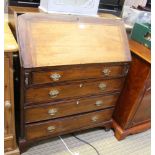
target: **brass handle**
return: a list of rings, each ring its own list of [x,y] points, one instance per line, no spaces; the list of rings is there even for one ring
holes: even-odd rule
[[[110,69],[106,68],[104,68],[102,72],[103,72],[105,76],[109,76],[110,72],[111,72]]]
[[[95,105],[97,106],[101,106],[103,103],[103,101],[99,100],[97,101],[96,101]]]
[[[49,92],[49,96],[53,98],[57,96],[59,93],[59,91],[55,89],[56,90],[52,90]]]
[[[50,126],[47,128],[48,132],[53,132],[55,130],[55,126]]]
[[[11,109],[11,104],[9,100],[6,100],[5,103],[5,107],[9,109],[10,107]]]
[[[50,77],[53,81],[58,81],[61,77],[61,75],[57,73],[53,73],[55,74],[51,74]]]
[[[59,111],[55,108],[51,109],[49,109],[48,112],[49,115],[53,116]]]
[[[93,122],[95,122],[99,119],[98,118],[97,116],[93,116],[92,119]]]
[[[100,90],[104,91],[106,89],[107,85],[104,83],[100,83],[99,86]]]

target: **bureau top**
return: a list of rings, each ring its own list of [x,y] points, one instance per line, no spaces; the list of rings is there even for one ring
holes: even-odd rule
[[[21,63],[24,68],[29,68],[51,66],[67,65],[82,64],[101,63],[112,62],[126,62],[131,60],[131,56],[129,50],[127,38],[123,22],[120,20],[114,20],[104,19],[97,17],[91,17],[71,15],[46,14],[42,13],[35,14],[30,13],[19,16],[17,22],[17,34],[18,42],[20,47],[20,51]]]

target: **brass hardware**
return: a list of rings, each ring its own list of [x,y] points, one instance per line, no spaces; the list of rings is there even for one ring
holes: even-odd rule
[[[25,72],[25,84],[26,86],[29,85],[29,73],[27,72]]]
[[[49,109],[48,112],[49,115],[53,116],[59,111],[55,108],[51,109]]]
[[[56,98],[59,93],[59,91],[55,89],[56,90],[52,90],[49,92],[49,96],[53,98],[54,98],[55,96]]]
[[[5,103],[5,107],[9,109],[10,107],[11,109],[11,104],[9,100],[6,100]]]
[[[83,86],[83,84],[80,84],[79,87],[82,88]]]
[[[52,79],[54,80],[52,81],[58,81],[61,77],[61,75],[57,73],[53,73],[55,74],[51,74],[50,77]]]
[[[97,101],[96,101],[95,105],[97,106],[101,106],[103,103],[103,101],[99,100]]]
[[[28,85],[28,77],[26,77],[25,80],[25,84]]]
[[[106,88],[107,87],[105,83],[100,83],[99,86],[100,90],[104,91]]]
[[[93,122],[95,122],[99,119],[98,118],[97,116],[93,116],[92,119]]]
[[[110,69],[106,68],[104,68],[102,72],[103,72],[105,76],[109,76],[110,72],[111,72]]]
[[[126,75],[127,75],[129,70],[129,66],[127,64],[125,67],[124,65],[123,74]]]
[[[79,104],[79,101],[77,101],[76,104]]]
[[[48,132],[53,132],[55,130],[55,126],[50,126],[47,128]]]

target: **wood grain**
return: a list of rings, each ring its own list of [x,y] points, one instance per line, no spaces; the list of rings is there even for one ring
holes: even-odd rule
[[[132,61],[128,76],[123,90],[119,100],[116,107],[114,114],[114,118],[117,122],[122,128],[127,129],[140,103],[145,91],[145,83],[146,85],[148,75],[150,71],[150,64],[145,62],[145,61],[140,58],[137,55],[133,54]],[[141,113],[142,115],[145,113]]]
[[[136,126],[132,127],[128,129],[125,129],[125,130],[120,126],[119,125],[114,119],[113,121],[113,125],[112,125],[114,129],[115,133],[114,134],[117,140],[120,140],[118,141],[122,140],[128,136],[131,135],[146,131],[147,130],[151,128],[151,122],[149,121],[147,121],[141,124],[139,124]]]
[[[42,67],[49,66],[55,66],[71,64],[85,64],[94,63],[117,62],[125,62],[131,60],[130,54],[127,42],[127,38],[123,24],[120,20],[110,20],[106,19],[89,17],[69,15],[50,15],[38,13],[36,14],[25,14],[18,17],[18,27],[19,43],[21,52],[20,53],[22,60],[24,68]]]
[[[39,121],[56,118],[77,114],[85,112],[94,111],[114,106],[118,98],[119,94],[120,93],[117,93],[113,95],[108,95],[97,97],[88,98],[73,100],[75,101],[60,102],[56,103],[58,102],[48,104],[44,104],[40,106],[28,107],[25,108],[25,119],[26,123],[30,123],[32,122]],[[51,109],[55,109],[57,112],[52,115],[49,114],[49,110],[53,110]],[[97,101],[101,103],[101,105],[97,105]]]
[[[126,68],[127,66],[123,64],[121,65],[102,64],[98,64],[100,65],[92,65],[78,66],[80,67],[74,66],[68,66],[65,68],[60,67],[56,69],[52,69],[52,68],[47,70],[33,71],[29,74],[31,74],[31,84],[41,84],[57,82],[69,81],[76,80],[84,79],[103,78],[112,78],[121,77],[126,75]],[[53,76],[55,74],[60,75],[60,79],[59,77],[55,82],[54,78],[51,78],[52,74]],[[108,74],[106,74],[105,70],[108,70]]]
[[[143,45],[142,45],[139,43],[133,40],[129,40],[129,42],[130,50],[137,55],[146,61],[150,63],[151,63],[151,50]]]
[[[5,53],[4,54],[4,149],[5,153],[9,154],[11,150],[11,152],[17,149],[16,141],[15,126],[14,109],[14,95],[13,74],[13,53],[11,52],[7,52]],[[19,154],[19,151],[15,153]]]
[[[49,135],[57,134],[58,133],[62,133],[67,131],[70,132],[73,130],[81,128],[90,126],[94,124],[105,122],[110,120],[113,110],[113,108],[106,110],[102,110],[98,112],[94,112],[86,114],[74,116],[73,117],[69,117],[60,119],[56,119],[52,121],[49,121],[41,123],[37,123],[31,124],[26,126],[26,139],[30,140],[35,139],[42,137],[46,137]],[[56,129],[52,132],[50,132],[46,129],[50,126],[54,126],[55,128]],[[96,117],[96,121],[93,121],[93,117],[95,119]]]
[[[8,23],[5,23],[4,26],[4,51],[7,52],[17,52],[18,50],[18,46],[16,40],[15,40],[13,35],[8,25]]]
[[[130,134],[133,134],[144,131],[150,128],[151,126],[151,95],[151,62],[149,58],[150,54],[148,49],[142,45],[139,44],[133,41],[130,41],[130,45],[132,52],[132,60],[133,60],[130,67],[129,74],[128,74],[124,88],[116,105],[115,112],[114,110],[113,118],[115,122],[114,129],[115,127],[115,134],[116,138],[120,140],[124,138]]]
[[[26,104],[37,104],[43,102],[49,102],[58,100],[63,99],[77,97],[88,95],[102,94],[110,92],[121,91],[124,82],[124,78],[119,78],[121,79],[110,80],[94,81],[85,82],[81,81],[80,83],[78,82],[74,84],[70,84],[57,86],[52,86],[36,87],[28,88],[25,93],[25,100]],[[53,90],[58,90],[59,92],[59,94],[58,95],[54,97],[50,97],[49,92]],[[99,86],[103,82],[106,86],[107,87],[103,90],[100,89]]]

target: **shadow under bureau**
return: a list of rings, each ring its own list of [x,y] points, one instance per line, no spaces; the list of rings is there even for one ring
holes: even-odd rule
[[[45,14],[39,13],[37,14],[25,14],[18,17],[17,22],[17,30],[18,42],[20,47],[21,77],[21,111],[20,115],[21,119],[19,146],[21,152],[25,151],[28,146],[36,141],[72,132],[95,127],[104,127],[108,130],[112,124],[112,116],[114,108],[123,87],[126,75],[127,75],[131,58],[126,35],[123,24],[121,20],[109,20],[100,18],[80,16],[70,15]]]

